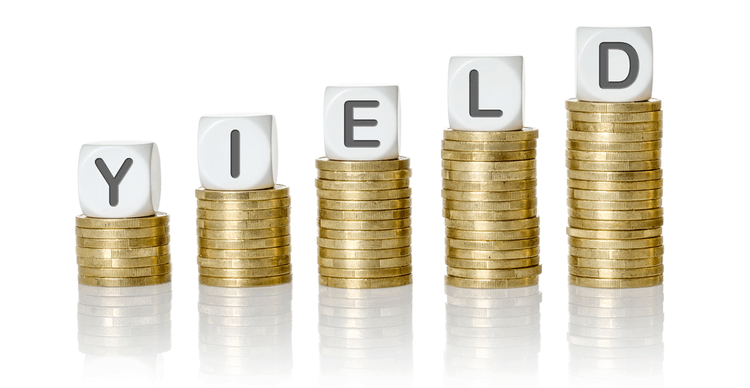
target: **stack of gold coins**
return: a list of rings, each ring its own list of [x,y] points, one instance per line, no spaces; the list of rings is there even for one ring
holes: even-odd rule
[[[446,263],[448,267],[445,280],[447,285],[466,288],[514,288],[538,284],[538,276],[541,272],[539,261],[539,219],[537,215],[536,184],[536,142],[539,130],[528,128],[516,131],[484,132],[445,130],[442,151],[443,207],[446,229]]]
[[[319,227],[318,247],[319,283],[326,286],[342,288],[377,288],[401,286],[411,283],[411,199],[409,158],[402,157],[392,160],[364,161],[339,161],[322,158],[317,159],[318,177],[316,184],[318,197]]]
[[[77,261],[79,268],[79,284],[91,286],[116,287],[146,286],[171,282],[171,262],[169,242],[169,215],[159,212],[152,216],[133,218],[97,218],[81,215],[76,218]]]
[[[604,102],[585,102],[574,99],[566,101],[568,112],[567,152],[569,223],[568,231],[570,248],[569,265],[569,283],[583,287],[617,288],[645,287],[661,284],[663,280],[663,244],[661,227],[663,223],[661,151],[662,125],[661,101],[653,99],[641,102],[610,103]]]
[[[199,188],[195,190],[198,201],[197,218],[199,280],[201,284],[220,287],[252,287],[276,285],[290,282],[292,278],[291,271],[290,202],[289,187],[277,184],[274,188],[245,191],[224,191]]]

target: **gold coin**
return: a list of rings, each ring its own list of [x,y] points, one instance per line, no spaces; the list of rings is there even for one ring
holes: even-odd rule
[[[366,269],[389,268],[401,267],[410,265],[412,261],[412,256],[410,255],[400,257],[381,259],[331,259],[318,257],[318,263],[320,266],[332,268],[357,269]]]
[[[498,151],[523,151],[536,149],[537,144],[536,140],[519,141],[511,142],[469,142],[446,140],[442,140],[442,149],[446,150],[461,151],[497,152]]]
[[[624,182],[648,181],[661,179],[663,175],[663,169],[657,169],[659,170],[645,171],[610,172],[594,171],[590,171],[568,170],[568,178],[573,179],[591,181]]]
[[[171,273],[161,275],[144,277],[120,278],[112,278],[90,277],[79,275],[78,280],[79,284],[90,286],[105,287],[128,287],[145,286],[161,284],[171,282]]]
[[[533,218],[504,221],[470,221],[445,219],[445,226],[449,228],[465,230],[480,231],[506,231],[526,229],[537,227],[539,226],[539,220],[538,216]]]
[[[595,181],[568,179],[568,187],[577,189],[590,190],[615,191],[631,191],[650,190],[662,188],[663,184],[663,179],[659,179],[643,181],[623,182]]]
[[[291,273],[291,264],[287,264],[274,267],[256,268],[215,268],[199,266],[199,275],[204,276],[219,278],[255,278],[279,276]]]
[[[590,142],[566,140],[566,146],[568,150],[600,152],[636,152],[660,150],[662,146],[661,140],[646,142],[632,142],[628,143],[624,142],[619,143],[611,142]]]
[[[368,211],[345,211],[322,209],[318,209],[318,216],[323,219],[336,220],[365,221],[370,221],[387,220],[407,218],[411,216],[411,208],[406,209],[390,210]]]
[[[325,157],[317,158],[315,164],[317,169],[331,171],[388,171],[409,169],[410,165],[410,159],[407,157],[401,156],[397,159],[368,161],[347,161],[331,160]]]
[[[601,259],[581,258],[572,256],[568,256],[568,261],[570,265],[588,268],[606,268],[619,269],[652,267],[663,264],[663,256],[659,256],[637,259]]]
[[[198,245],[200,248],[219,249],[248,249],[271,248],[285,246],[291,244],[291,236],[287,236],[275,237],[262,239],[242,240],[232,240],[210,239],[198,238]]]
[[[411,198],[406,198],[404,199],[385,200],[375,201],[348,201],[334,200],[318,199],[318,207],[322,209],[350,211],[366,211],[389,210],[393,210],[410,208],[412,203]]]
[[[466,131],[447,129],[443,131],[445,141],[446,140],[460,141],[469,142],[508,142],[534,140],[538,138],[538,129],[525,127],[525,128],[519,130],[503,131]]]
[[[409,179],[412,175],[412,169],[403,169],[405,170],[383,171],[336,171],[318,170],[317,178],[325,180],[348,181],[373,181],[394,180]]]
[[[658,256],[662,256],[664,253],[664,247],[660,246],[648,248],[636,249],[613,249],[579,248],[570,246],[569,251],[571,256],[582,258],[620,259],[638,259]]]
[[[165,213],[161,212],[157,212],[156,215],[136,218],[98,218],[88,217],[84,215],[80,215],[76,217],[76,226],[80,228],[97,229],[120,229],[143,228],[166,226],[169,224],[169,216]]]
[[[199,276],[199,283],[204,285],[217,287],[236,288],[259,287],[283,284],[291,282],[292,278],[292,273],[279,276],[256,278],[220,278],[204,276]]]
[[[618,162],[647,161],[661,159],[661,151],[659,150],[634,152],[610,152],[588,151],[571,150],[567,148],[566,153],[566,157],[569,159],[587,161]]]
[[[663,120],[663,112],[661,111],[630,113],[593,113],[575,112],[567,111],[567,118],[572,121],[593,122],[623,123],[632,122],[645,122]]]
[[[273,188],[253,190],[235,191],[209,190],[202,187],[195,190],[196,198],[200,200],[223,201],[255,201],[277,199],[287,197],[289,197],[289,189],[287,186],[276,184]]]
[[[459,249],[480,250],[492,251],[499,250],[504,251],[531,248],[539,246],[539,237],[519,240],[510,240],[488,241],[452,239],[446,236],[445,243],[446,247]]]
[[[251,211],[224,211],[197,209],[197,217],[201,219],[208,220],[244,221],[245,220],[263,220],[277,218],[288,217],[292,211],[287,206],[286,208],[266,209]]]
[[[492,260],[483,260],[461,259],[446,257],[445,260],[445,264],[451,267],[457,268],[478,269],[484,269],[488,270],[497,269],[521,268],[535,266],[539,264],[539,256],[516,259]]]
[[[171,263],[167,263],[161,265],[149,267],[127,268],[106,268],[88,267],[78,266],[78,272],[80,276],[104,278],[122,278],[145,277],[165,274],[171,272]]]
[[[388,278],[352,279],[354,278],[338,278],[319,275],[319,284],[325,286],[339,288],[361,289],[384,288],[396,287],[411,284],[412,282],[412,274]]]
[[[541,230],[537,227],[527,229],[507,231],[483,231],[465,230],[446,228],[446,237],[455,239],[472,240],[482,240],[486,241],[501,240],[518,240],[538,237]]]
[[[540,251],[539,246],[531,248],[507,251],[491,250],[469,250],[446,247],[445,251],[447,256],[451,258],[481,260],[494,260],[515,259],[530,258],[539,255]]]
[[[198,265],[202,267],[231,269],[235,268],[239,269],[244,268],[262,268],[282,266],[290,263],[291,259],[291,255],[284,255],[282,256],[264,258],[242,259],[215,259],[198,256],[197,261]]]
[[[441,150],[441,156],[443,160],[447,160],[481,162],[491,162],[512,161],[531,160],[536,158],[536,150],[518,151],[497,151],[493,152],[483,151],[463,151]]]
[[[566,159],[566,167],[574,170],[593,171],[647,171],[659,169],[661,166],[661,160],[634,161],[628,162],[610,162],[588,161],[583,161],[570,159]]]
[[[319,228],[319,237],[338,240],[375,240],[399,238],[412,236],[412,228],[408,227],[407,228],[384,230],[340,230]]]
[[[535,276],[526,278],[504,279],[471,279],[449,276],[445,276],[445,284],[453,287],[487,289],[512,288],[517,288],[530,286],[538,284],[539,276]]]
[[[537,206],[537,198],[524,200],[498,202],[487,201],[489,202],[465,201],[461,201],[443,200],[443,207],[451,210],[474,211],[507,211],[520,210],[535,209]]]
[[[663,195],[663,191],[661,188],[649,190],[629,191],[599,191],[575,189],[567,188],[568,198],[575,199],[597,201],[639,201],[661,199]]]
[[[368,191],[391,190],[407,188],[409,187],[409,179],[394,180],[386,181],[332,181],[317,179],[316,178],[315,183],[316,188],[326,190],[351,191]]]
[[[568,227],[567,230],[567,234],[572,237],[596,239],[626,240],[631,239],[637,239],[657,237],[662,234],[662,229],[659,227],[651,229],[635,230],[625,230],[621,231],[615,230],[591,230],[572,228]]]
[[[531,218],[536,216],[537,212],[536,208],[520,210],[498,211],[475,211],[453,210],[443,208],[442,213],[443,217],[449,218],[455,220],[480,221],[501,221],[521,219]]]
[[[532,189],[516,191],[501,191],[497,192],[491,191],[460,191],[445,189],[441,191],[443,198],[448,200],[469,201],[512,201],[536,198],[536,189]]]
[[[170,240],[168,235],[166,236],[139,238],[128,238],[106,239],[95,239],[80,237],[76,237],[76,243],[78,247],[95,248],[123,249],[125,248],[142,248],[159,246],[168,244]]]
[[[76,253],[79,257],[109,259],[122,259],[148,257],[165,255],[170,253],[169,245],[165,245],[161,246],[144,248],[118,249],[92,248],[76,247]]]
[[[412,265],[407,265],[402,267],[370,269],[352,269],[330,268],[319,266],[318,270],[319,275],[328,277],[341,278],[389,278],[411,274],[412,270]]]
[[[93,258],[77,257],[77,264],[80,266],[94,268],[132,268],[156,266],[170,263],[171,254],[149,257],[145,257],[125,259],[101,259]]]
[[[281,256],[291,254],[291,245],[279,247],[260,249],[235,249],[231,250],[225,249],[216,249],[198,248],[199,255],[206,258],[217,259],[243,259],[266,258]]]
[[[628,113],[651,112],[661,110],[661,100],[651,98],[647,101],[629,102],[595,102],[583,101],[576,99],[572,99],[566,100],[565,105],[566,109],[570,111],[594,113]]]
[[[283,208],[289,207],[291,203],[291,197],[283,197],[285,198],[251,201],[220,201],[198,200],[197,205],[198,209],[229,211],[246,211],[270,209]]]
[[[570,217],[569,216],[568,221],[569,226],[573,228],[601,230],[620,230],[625,231],[647,229],[657,228],[663,226],[663,218],[659,218],[647,220],[617,221],[607,221],[599,220],[581,219]]]
[[[223,220],[212,220],[196,219],[197,228],[217,230],[247,230],[273,228],[277,228],[289,226],[290,222],[290,217],[279,218],[256,220],[237,220],[233,221]]]
[[[478,181],[483,182],[490,181],[506,181],[521,180],[536,179],[536,170],[529,170],[506,172],[476,172],[462,171],[442,170],[441,175],[443,179],[458,181]]]
[[[286,236],[290,235],[291,230],[290,226],[284,226],[284,227],[257,229],[241,230],[223,230],[207,229],[197,228],[197,234],[199,238],[223,240],[252,240]]]
[[[660,120],[656,121],[629,123],[618,123],[586,122],[575,121],[567,120],[567,129],[575,131],[588,132],[615,133],[628,133],[645,132],[661,130],[663,129],[663,121]]]
[[[595,288],[634,288],[649,287],[659,285],[663,283],[663,275],[649,277],[626,279],[603,279],[580,277],[569,275],[569,283],[576,286]]]
[[[575,131],[567,130],[567,139],[572,141],[587,142],[617,143],[624,142],[652,142],[662,139],[663,135],[663,131],[661,130],[644,132],[626,133],[607,133],[595,132]]]
[[[368,201],[385,200],[409,198],[411,196],[412,192],[411,188],[404,188],[406,189],[388,190],[381,190],[361,191],[351,190],[347,191],[335,190],[329,190],[317,189],[317,195],[319,199],[321,199],[355,201]]]
[[[144,238],[165,236],[169,234],[169,225],[164,226],[143,228],[115,229],[91,229],[76,227],[76,236],[88,239],[139,239]]]
[[[643,220],[648,220],[663,217],[663,208],[643,210],[621,211],[582,210],[580,209],[568,208],[568,213],[570,217],[581,219],[599,220],[620,221]]]
[[[515,161],[489,162],[454,161],[448,160],[442,160],[442,169],[458,171],[493,172],[504,171],[511,171],[530,170],[536,168],[536,159],[531,160]]]
[[[568,237],[568,242],[570,246],[582,248],[613,249],[636,249],[654,247],[663,245],[663,238],[661,236],[657,237],[640,239],[620,240],[585,239],[573,237]]]
[[[356,230],[360,231],[398,229],[409,227],[411,226],[411,218],[404,218],[404,219],[373,221],[350,221],[334,220],[318,219],[318,226],[321,228],[341,230]]]
[[[389,249],[358,250],[344,249],[333,249],[318,247],[318,255],[323,258],[340,259],[373,259],[392,258],[399,257],[411,254],[411,247],[405,247]]]
[[[375,249],[389,249],[407,247],[411,245],[411,237],[406,237],[389,239],[375,240],[342,240],[322,238],[318,237],[317,241],[319,247],[323,248],[340,249],[360,250]]]
[[[572,199],[568,198],[567,203],[569,207],[578,209],[595,210],[621,211],[640,210],[661,208],[662,204],[662,200],[658,199],[639,201],[592,201]]]
[[[443,179],[443,189],[448,190],[468,192],[494,192],[517,191],[535,189],[537,185],[537,179],[506,181],[482,182],[458,181]]]
[[[503,279],[526,278],[539,275],[542,271],[541,265],[537,265],[532,267],[511,269],[493,269],[489,270],[485,269],[471,269],[447,267],[447,272],[448,276],[473,279]]]

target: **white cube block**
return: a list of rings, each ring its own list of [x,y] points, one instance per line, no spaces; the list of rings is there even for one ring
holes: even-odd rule
[[[158,211],[161,189],[160,158],[157,145],[153,142],[131,141],[111,141],[85,144],[80,148],[78,174],[78,187],[80,204],[83,214],[90,217],[105,218],[118,218],[141,217],[154,215]]]
[[[276,123],[273,115],[263,114],[259,115],[226,115],[204,116],[199,120],[198,141],[198,168],[201,185],[206,189],[215,190],[250,190],[270,188],[274,186],[277,177],[278,153]]]
[[[653,49],[652,32],[650,27],[615,28],[579,27],[577,31],[577,88],[576,97],[580,100],[600,102],[621,102],[644,101],[651,98],[653,77]]]
[[[324,99],[324,135],[325,153],[328,158],[334,160],[378,160],[395,159],[399,157],[400,147],[400,107],[398,86],[331,86],[326,88]]]
[[[524,95],[523,58],[519,56],[485,56],[483,57],[452,57],[449,63],[448,86],[448,105],[449,125],[451,129],[469,131],[500,131],[523,129],[523,103]]]

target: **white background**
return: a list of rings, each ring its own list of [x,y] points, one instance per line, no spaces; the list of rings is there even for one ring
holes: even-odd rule
[[[197,283],[194,190],[199,184],[196,163],[196,132],[200,115],[248,111],[275,113],[279,125],[280,182],[292,187],[294,288],[293,377],[282,385],[306,386],[318,380],[317,314],[315,158],[323,155],[322,122],[323,91],[327,85],[345,83],[399,84],[402,98],[402,154],[413,158],[414,382],[440,386],[445,342],[440,164],[440,139],[447,124],[446,91],[448,61],[451,55],[507,53],[524,55],[526,79],[526,125],[540,128],[538,151],[539,211],[542,222],[542,341],[539,382],[544,386],[558,386],[567,380],[567,277],[565,133],[564,99],[574,97],[574,39],[576,26],[652,26],[654,39],[654,97],[663,100],[664,120],[665,296],[665,381],[668,386],[737,384],[746,379],[748,336],[747,319],[748,239],[748,132],[747,21],[737,2],[710,1],[706,3],[635,1],[608,6],[603,2],[415,2],[401,1],[355,2],[135,2],[4,2],[0,7],[0,111],[2,115],[3,293],[3,378],[16,383],[80,381],[83,356],[77,350],[74,218],[78,213],[76,169],[79,146],[89,141],[129,139],[156,140],[162,155],[163,194],[160,208],[171,215],[173,275],[172,350],[164,355],[164,384],[185,386],[197,383]]]

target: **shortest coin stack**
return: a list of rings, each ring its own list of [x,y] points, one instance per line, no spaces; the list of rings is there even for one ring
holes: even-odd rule
[[[153,216],[134,218],[95,218],[81,215],[76,218],[77,263],[79,267],[79,284],[90,286],[117,287],[146,286],[171,282],[171,262],[169,242],[169,216],[162,212]]]
[[[288,187],[277,184],[274,188],[245,191],[228,191],[210,190],[202,188],[196,189],[196,196],[198,200],[197,219],[199,280],[201,284],[219,287],[253,287],[277,285],[291,282],[290,196]]]

